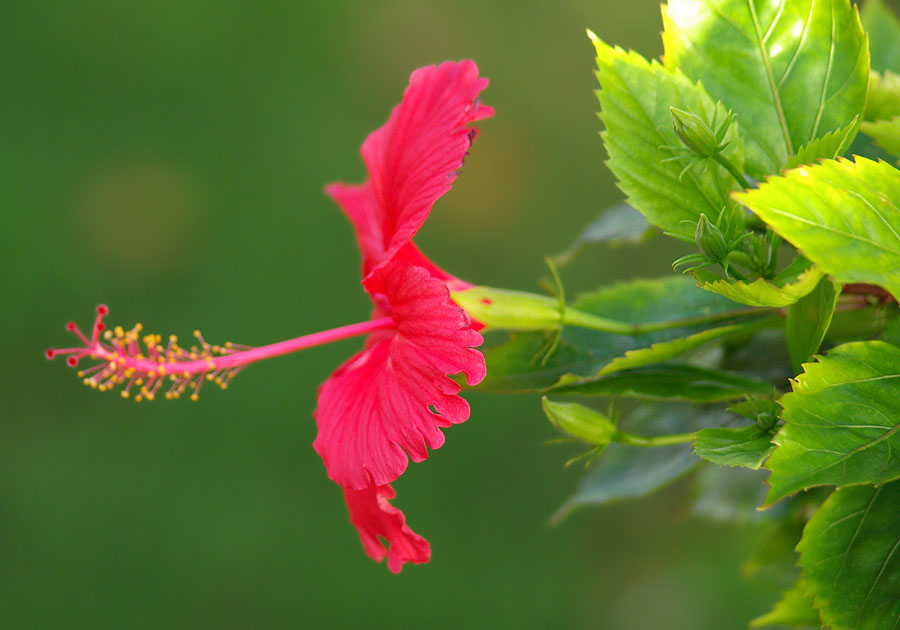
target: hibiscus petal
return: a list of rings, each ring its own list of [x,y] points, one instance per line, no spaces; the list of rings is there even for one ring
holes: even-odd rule
[[[478,67],[470,59],[459,62],[445,62],[438,66],[427,66],[413,72],[401,103],[394,108],[387,122],[368,137],[360,149],[370,179],[360,187],[334,183],[325,190],[344,210],[357,230],[357,237],[363,253],[363,275],[369,277],[377,267],[385,265],[414,236],[426,219],[435,201],[449,190],[477,132],[468,124],[493,115],[493,109],[476,101],[478,94],[489,84],[487,79],[478,77]]]
[[[447,375],[464,373],[469,385],[478,384],[485,376],[484,356],[475,348],[483,342],[481,335],[472,329],[467,314],[451,301],[445,283],[430,276],[428,269],[397,261],[377,270],[374,277],[397,325],[396,331],[370,338],[367,348],[340,366],[320,388],[316,419],[319,431],[313,446],[324,461],[329,477],[344,487],[358,489],[390,483],[406,470],[409,458],[418,463],[428,457],[428,449],[438,449],[445,441],[441,429],[467,420],[470,412],[468,404],[458,395],[462,387]]]
[[[343,489],[351,523],[356,527],[366,553],[378,563],[386,556],[389,570],[395,573],[399,573],[404,563],[409,562],[416,564],[426,563],[430,560],[431,551],[428,541],[411,530],[406,524],[403,512],[390,504],[390,500],[396,497],[395,492],[390,485],[375,486],[360,490]],[[388,542],[389,546],[383,544],[382,539]]]

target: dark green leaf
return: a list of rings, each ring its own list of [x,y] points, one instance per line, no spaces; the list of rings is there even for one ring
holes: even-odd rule
[[[813,597],[807,594],[807,587],[806,580],[801,576],[792,588],[784,592],[772,611],[753,620],[750,625],[755,628],[762,628],[781,625],[802,628],[821,628],[821,623],[818,612],[813,605]]]
[[[554,514],[553,522],[558,522],[579,506],[604,504],[618,500],[640,497],[656,490],[675,480],[695,466],[699,461],[692,453],[689,443],[647,448],[613,443],[608,446],[579,485],[577,492]],[[664,406],[656,405],[646,405],[639,408],[621,423],[623,430],[643,435],[659,435],[693,431],[706,426],[719,426],[727,420],[727,415],[719,411],[702,411],[687,405],[669,404]]]
[[[696,477],[695,498],[692,508],[694,514],[720,522],[742,523],[767,517],[769,513],[756,510],[764,495],[764,476],[761,471],[744,468],[728,468],[712,465],[706,465],[701,467]]]
[[[668,71],[655,61],[649,62],[638,54],[610,47],[592,35],[597,54],[601,117],[606,127],[602,135],[609,157],[608,166],[616,176],[629,204],[640,211],[650,223],[666,231],[691,237],[701,213],[715,219],[726,206],[730,215],[724,222],[740,227],[744,218],[730,200],[729,193],[735,185],[732,175],[716,163],[688,157],[667,161],[676,156],[669,147],[683,146],[674,132],[669,106],[676,106],[709,120],[725,120],[726,110],[711,100],[702,87],[690,81],[677,71]],[[733,125],[724,139],[732,144],[723,152],[734,164],[742,165],[742,149]],[[691,160],[695,163],[682,173]]]
[[[544,333],[514,334],[509,342],[486,350],[488,376],[479,388],[492,391],[530,391],[543,390],[553,385],[565,374],[570,373],[580,377],[593,377],[613,359],[630,350],[648,347],[652,344],[693,334],[725,322],[712,322],[636,336],[617,335],[574,327],[564,327],[558,348],[547,357],[550,341]],[[578,297],[572,307],[591,314],[627,322],[642,323],[677,320],[686,318],[723,315],[744,309],[720,296],[698,289],[689,277],[671,276],[662,279],[639,280],[607,287]]]
[[[842,488],[835,491],[807,524],[798,547],[801,557],[800,563],[806,577],[809,592],[813,595],[824,624],[837,629],[870,630],[887,630],[900,627],[900,483],[895,482],[876,487],[867,485]]]
[[[778,172],[800,147],[830,130],[843,127],[862,114],[865,103],[869,68],[867,42],[855,8],[846,0],[819,2],[812,0],[786,0],[779,2],[736,0],[670,0],[664,11],[665,62],[668,68],[678,68],[693,80],[701,82],[713,98],[721,101],[738,115],[740,132],[744,141],[747,172],[758,179]]]
[[[879,284],[896,296],[900,294],[900,171],[889,164],[857,157],[855,163],[844,159],[825,161],[819,165],[802,167],[771,178],[757,189],[736,195],[737,199],[746,205],[783,237],[803,251],[805,256],[840,281]]]
[[[728,466],[736,466],[754,469],[758,469],[766,459],[774,447],[770,442],[771,434],[757,425],[738,428],[712,428],[704,429],[697,433],[693,445],[695,454],[701,458],[719,465]]]
[[[816,362],[804,364],[805,371],[793,384],[793,391],[782,398],[784,424],[773,440],[778,446],[765,465],[772,472],[768,480],[771,487],[766,500],[769,504],[805,488],[826,485],[844,485],[885,482],[900,477],[900,417],[896,411],[900,406],[900,348],[881,341],[852,342],[835,348]]]
[[[773,391],[771,384],[761,380],[749,378],[739,374],[720,370],[712,370],[689,365],[669,364],[623,371],[595,378],[564,377],[550,391],[561,394],[576,394],[586,396],[633,396],[651,399],[673,399],[690,401],[698,403],[711,403],[737,399],[749,394],[766,395]]]
[[[801,372],[801,365],[817,353],[831,323],[841,290],[841,285],[833,282],[827,278],[823,278],[812,292],[788,308],[785,321],[785,327],[788,347],[795,373]]]
[[[604,243],[612,247],[640,244],[652,236],[656,230],[646,222],[641,213],[626,203],[622,203],[605,210],[598,219],[586,226],[574,243],[565,251],[554,258],[555,263],[561,267],[571,262],[585,245]]]

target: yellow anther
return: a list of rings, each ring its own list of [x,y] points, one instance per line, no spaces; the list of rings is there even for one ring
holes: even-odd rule
[[[124,336],[124,331],[122,327],[120,326],[116,326],[114,330],[116,337],[120,337]]]
[[[192,393],[194,394],[191,394],[190,398],[192,401],[196,401],[198,400],[198,396],[196,393]]]
[[[112,336],[112,331],[108,330],[104,332],[104,337],[106,340],[110,340]]]
[[[182,375],[184,378],[188,378],[190,376],[190,372],[186,371],[185,370],[182,374]]]
[[[158,373],[162,376],[166,375],[167,372],[166,371],[165,366],[161,365],[159,367]],[[162,361],[162,358],[160,358],[160,361]]]
[[[141,402],[142,398],[143,397],[139,394],[134,398],[135,402]]]
[[[149,371],[148,374],[148,378],[152,379],[156,377],[157,375],[155,371]]]
[[[142,385],[144,381],[143,378],[138,378],[136,381],[136,385]]]
[[[121,396],[126,399],[129,398],[130,394],[128,391],[124,390],[121,392]]]

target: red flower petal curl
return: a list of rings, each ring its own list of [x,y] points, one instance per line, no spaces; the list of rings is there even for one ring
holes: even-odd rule
[[[374,271],[388,262],[410,241],[425,221],[435,201],[449,190],[477,131],[468,124],[493,115],[493,109],[477,102],[478,95],[488,84],[487,78],[478,78],[478,68],[472,60],[445,62],[438,66],[426,66],[413,72],[401,103],[394,108],[387,122],[367,137],[360,150],[370,178],[362,185],[332,184],[324,189],[343,209],[354,225],[363,257],[363,273],[367,288]]]
[[[467,384],[475,385],[485,377],[484,356],[476,349],[484,339],[473,329],[465,312],[451,301],[447,286],[424,268],[396,261],[376,270],[373,276],[397,325],[396,331],[372,334],[365,349],[340,366],[320,388],[316,416],[318,434],[313,445],[323,460],[330,478],[344,487],[358,490],[390,483],[405,471],[409,458],[418,463],[428,458],[428,449],[438,449],[445,441],[441,429],[467,420],[470,412],[468,403],[458,396],[461,386],[447,375],[465,373]]]
[[[362,490],[352,490],[344,489],[344,496],[351,523],[356,527],[365,551],[375,562],[380,562],[384,557],[388,558],[387,567],[394,573],[399,573],[404,563],[408,562],[419,564],[428,562],[431,554],[430,546],[427,540],[417,534],[407,526],[403,512],[389,503],[397,495],[390,485],[368,487]],[[381,538],[388,542],[390,546],[385,546]]]

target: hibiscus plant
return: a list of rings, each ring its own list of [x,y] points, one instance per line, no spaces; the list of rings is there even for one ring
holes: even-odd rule
[[[574,460],[588,464],[585,478],[554,519],[576,508],[645,495],[689,473],[697,514],[750,523],[764,533],[764,547],[744,567],[785,583],[783,598],[752,625],[892,629],[900,625],[900,183],[900,21],[878,0],[867,0],[861,15],[850,1],[671,0],[663,8],[664,58],[652,61],[588,34],[596,52],[603,145],[625,200],[584,230],[571,250],[547,261],[552,284],[546,294],[491,288],[457,278],[431,262],[412,241],[438,199],[449,191],[478,132],[472,124],[494,114],[479,98],[487,83],[471,60],[416,69],[400,103],[360,148],[368,177],[362,185],[331,184],[324,190],[349,217],[362,255],[362,285],[374,305],[369,320],[264,346],[209,345],[198,331],[194,344],[103,324],[109,309],[101,304],[88,334],[68,323],[79,344],[46,352],[49,359],[62,354],[72,368],[91,360],[78,374],[88,386],[140,400],[198,395],[205,380],[225,388],[250,363],[349,337],[365,335],[365,344],[319,387],[314,448],[342,492],[366,553],[392,570],[431,559],[429,542],[409,528],[390,483],[445,442],[443,430],[469,419],[463,386],[504,393],[541,393],[545,415],[567,439],[586,445]],[[559,269],[592,242],[632,248],[655,236],[681,239],[696,250],[672,262],[677,271],[666,277],[622,282],[567,300]]]

